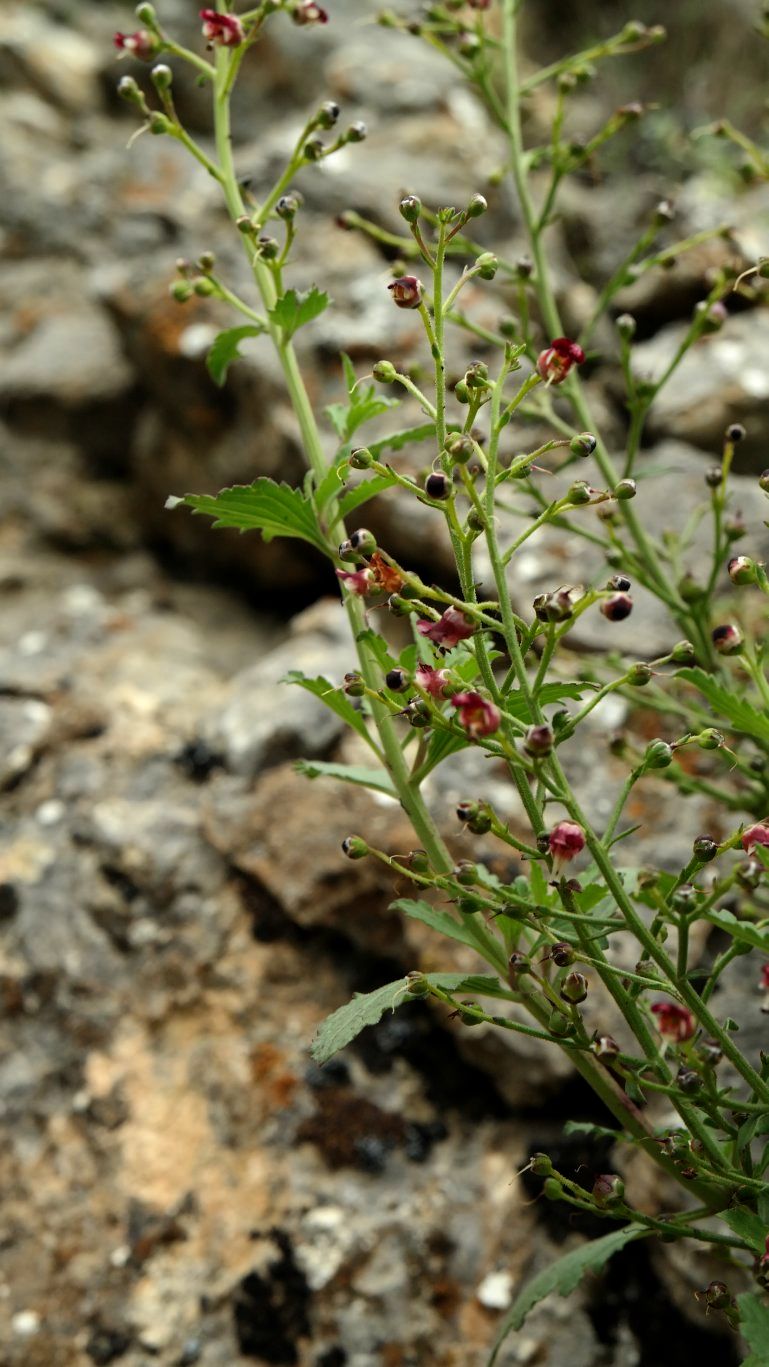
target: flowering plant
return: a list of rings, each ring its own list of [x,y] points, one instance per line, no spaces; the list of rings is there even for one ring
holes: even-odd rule
[[[544,1294],[566,1290],[629,1241],[656,1235],[709,1244],[741,1294],[719,1280],[701,1292],[705,1306],[740,1326],[757,1364],[769,1350],[769,1312],[761,1295],[768,1276],[769,1057],[741,1049],[716,996],[722,976],[742,954],[758,956],[756,1010],[769,986],[769,722],[760,595],[769,595],[769,576],[758,560],[731,552],[743,528],[730,509],[729,472],[744,429],[733,423],[683,532],[651,531],[635,482],[645,418],[689,352],[722,325],[735,287],[750,300],[768,271],[741,260],[725,226],[659,246],[673,213],[663,202],[605,285],[574,338],[566,337],[545,244],[563,182],[645,112],[626,104],[582,144],[568,136],[569,98],[603,60],[654,46],[665,32],[633,22],[613,37],[521,80],[517,29],[524,0],[442,0],[417,18],[384,11],[378,22],[431,45],[458,69],[502,132],[531,255],[511,261],[476,242],[473,227],[489,207],[478,191],[461,208],[423,205],[416,193],[400,200],[403,232],[387,241],[400,255],[389,290],[393,306],[418,316],[433,370],[428,386],[390,357],[373,366],[374,382],[409,398],[420,421],[359,446],[358,431],[392,407],[344,357],[346,401],[328,411],[339,442],[330,457],[301,375],[292,339],[330,305],[324,290],[285,284],[302,209],[296,173],[366,138],[361,123],[339,130],[340,109],[330,100],[311,113],[278,180],[255,200],[237,177],[230,131],[230,96],[241,64],[268,24],[283,15],[302,28],[328,23],[327,10],[303,0],[263,0],[238,14],[228,2],[201,10],[201,50],[185,49],[166,32],[151,4],[138,5],[139,32],[115,36],[120,55],[188,61],[211,93],[215,146],[195,140],[176,113],[172,67],[161,62],[149,71],[154,101],[130,74],[119,85],[150,133],[180,141],[218,184],[253,274],[255,299],[241,299],[219,275],[211,253],[181,267],[172,292],[180,304],[197,295],[225,300],[246,322],[219,335],[208,358],[211,376],[222,384],[244,337],[264,335],[275,348],[301,433],[309,474],[301,490],[261,478],[213,497],[191,494],[169,500],[231,527],[302,540],[329,558],[341,588],[357,659],[342,683],[298,678],[353,727],[376,769],[333,764],[333,776],[398,798],[413,827],[415,848],[403,856],[373,847],[362,832],[344,840],[346,857],[378,859],[417,893],[397,908],[476,953],[479,972],[414,972],[342,1007],[321,1027],[312,1049],[322,1064],[366,1026],[417,997],[445,1003],[466,1027],[482,1023],[563,1049],[613,1117],[616,1151],[639,1150],[678,1184],[681,1194],[662,1215],[636,1205],[616,1172],[575,1182],[539,1153],[528,1164],[549,1197],[604,1219],[611,1230],[530,1282],[504,1319],[492,1354]],[[725,247],[673,361],[655,381],[640,377],[633,362],[634,318],[614,305],[624,285],[666,265],[711,238]],[[523,818],[509,823],[481,791],[458,804],[459,830],[507,849],[516,871],[505,878],[492,871],[486,843],[475,859],[455,859],[423,791],[437,765],[472,746],[505,770]],[[635,867],[625,813],[639,787],[662,783],[720,803],[719,829],[696,839],[682,864]],[[573,777],[574,738],[601,702],[614,694],[632,707],[640,694],[658,733],[640,747],[623,734],[611,746],[626,771],[607,820],[593,819]],[[454,587],[426,583],[414,567],[357,524],[359,508],[386,490],[399,490],[445,526],[457,568]],[[669,646],[653,659],[621,660],[613,649],[575,676],[569,638],[591,610],[603,614],[606,632],[633,612],[635,585],[665,608]],[[514,571],[528,539],[547,527],[583,539],[600,564],[588,583],[558,585],[523,603]],[[628,429],[621,459],[601,438],[581,375],[589,366],[615,360],[624,379]],[[524,144],[525,99],[547,83],[556,110],[547,147]],[[480,290],[496,279],[515,308],[490,329],[472,316]],[[469,335],[485,357],[449,376],[447,328]],[[711,566],[696,581],[682,567],[704,519],[712,526]],[[371,605],[386,607],[411,636],[402,650],[368,624]],[[431,467],[421,480],[383,457],[426,441]],[[378,239],[384,230],[350,210],[342,225]],[[724,589],[748,588],[744,609],[723,615]],[[720,946],[707,962],[702,949],[713,930]],[[546,429],[522,454],[510,446]],[[590,478],[571,477],[588,460]],[[751,1265],[760,1289],[747,1289]],[[750,141],[722,126],[744,148]]]

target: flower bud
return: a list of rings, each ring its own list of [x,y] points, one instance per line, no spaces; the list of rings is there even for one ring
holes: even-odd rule
[[[626,478],[618,482],[613,491],[614,497],[620,501],[626,501],[635,497],[637,492],[636,480],[630,478]]]
[[[704,475],[706,486],[713,489],[719,488],[723,481],[723,471],[721,466],[716,465],[709,468]]]
[[[406,222],[410,224],[414,224],[418,222],[422,208],[421,200],[415,195],[407,195],[399,202],[399,212]]]
[[[644,756],[644,767],[652,770],[669,767],[673,759],[673,752],[669,744],[660,739],[655,739],[648,744]]]
[[[142,3],[137,6],[135,13],[138,20],[151,28],[156,29],[158,25],[157,14],[154,5],[150,3]]]
[[[381,360],[374,365],[372,373],[373,377],[377,382],[384,383],[392,383],[396,380],[398,373],[395,366],[389,360]]]
[[[593,454],[597,445],[597,439],[592,433],[584,432],[573,437],[569,443],[569,449],[572,455],[583,457],[587,457]]]
[[[344,143],[359,143],[365,140],[368,135],[368,129],[366,124],[362,121],[356,121],[347,129],[343,136]]]
[[[600,603],[600,612],[611,622],[617,622],[625,619],[631,614],[633,606],[632,598],[626,593],[615,593]]]
[[[756,583],[756,563],[749,557],[742,555],[729,560],[727,568],[729,576],[732,582],[737,585]]]
[[[192,284],[184,280],[173,281],[169,289],[172,298],[179,303],[187,303],[192,297],[194,292]]]
[[[421,281],[414,275],[405,275],[393,281],[388,285],[393,301],[397,307],[404,309],[415,309],[419,307],[423,298],[423,287]]]
[[[711,750],[720,749],[725,743],[725,739],[722,733],[714,728],[706,728],[696,736],[695,740],[699,747],[706,750]]]
[[[560,984],[560,995],[565,1001],[575,1005],[584,1001],[588,994],[588,983],[586,977],[578,971],[570,971]]]
[[[464,823],[468,822],[478,815],[480,808],[480,804],[474,800],[466,800],[458,804],[456,810],[456,814],[459,820]]]
[[[305,143],[302,150],[304,159],[309,162],[317,162],[322,158],[326,149],[323,140],[318,137],[311,137]]]
[[[173,74],[171,68],[164,64],[158,64],[152,70],[150,74],[153,84],[158,92],[164,93],[170,91],[173,80]]]
[[[312,0],[300,0],[291,11],[291,17],[294,23],[300,26],[315,24],[324,24],[328,22],[328,13]]]
[[[543,724],[541,725],[532,725],[527,731],[524,738],[523,746],[526,753],[536,759],[544,758],[551,754],[554,746],[554,734],[552,729],[549,725]]]
[[[482,216],[488,210],[488,203],[484,196],[478,192],[472,195],[465,212],[468,218],[474,218]]]
[[[727,427],[725,435],[727,441],[733,444],[737,444],[745,438],[746,434],[746,430],[742,424],[735,423]]]
[[[486,252],[478,256],[475,264],[479,277],[484,280],[493,280],[499,268],[498,258],[494,253]]]
[[[563,1195],[564,1189],[560,1181],[552,1177],[548,1177],[543,1184],[543,1193],[546,1199],[554,1201],[560,1200]]]
[[[739,654],[743,647],[743,637],[739,627],[732,623],[728,623],[717,626],[711,633],[712,644],[717,653],[728,656]]]
[[[280,197],[275,206],[275,212],[280,219],[288,222],[292,221],[301,207],[302,199],[298,192],[291,192]]]
[[[714,1040],[705,1040],[700,1043],[699,1050],[700,1054],[707,1065],[711,1067],[716,1067],[724,1057],[720,1045]]]
[[[697,901],[697,889],[690,883],[682,883],[670,894],[670,905],[673,910],[680,913],[687,913],[695,908]]]
[[[595,1035],[591,1043],[591,1052],[598,1058],[604,1061],[609,1062],[617,1058],[620,1052],[619,1046],[612,1036],[606,1035]]]
[[[437,472],[433,471],[427,477],[425,481],[425,492],[431,498],[437,500],[443,500],[447,498],[451,490],[451,484],[446,475],[442,472]]]
[[[406,617],[411,615],[415,611],[412,605],[406,598],[399,594],[392,594],[388,599],[387,605],[390,612],[397,617]]]
[[[670,654],[671,661],[676,664],[683,665],[689,665],[696,662],[696,652],[692,643],[686,640],[677,642]]]
[[[486,807],[482,806],[476,815],[470,818],[467,824],[471,833],[481,835],[488,833],[492,825],[492,819],[490,810]]]
[[[631,588],[631,581],[627,576],[618,574],[611,577],[606,584],[606,589],[616,592],[628,592]]]
[[[140,30],[130,34],[116,32],[114,36],[114,45],[119,53],[123,53],[142,61],[151,61],[161,48],[161,42],[153,32],[145,30]]]
[[[144,97],[135,79],[129,76],[123,76],[118,83],[117,87],[117,91],[120,97],[129,103],[137,104],[143,111],[145,107]]]
[[[449,435],[446,442],[446,450],[453,460],[460,464],[466,464],[475,453],[475,446],[472,438],[468,435],[456,432]]]
[[[733,1303],[733,1299],[726,1284],[720,1281],[712,1281],[704,1291],[694,1293],[698,1300],[704,1300],[708,1310],[724,1310],[730,1308]]]
[[[630,313],[623,313],[616,318],[615,324],[622,340],[629,341],[634,337],[636,330],[636,320]]]
[[[702,863],[710,862],[718,855],[718,844],[713,838],[707,835],[702,835],[695,838],[693,845],[693,853],[695,858]]]
[[[350,672],[344,675],[343,682],[343,689],[346,694],[351,697],[361,697],[365,695],[365,684],[361,675],[356,672]]]
[[[653,671],[645,662],[636,662],[629,667],[626,677],[629,685],[640,687],[647,685],[651,680],[653,676]]]
[[[538,1152],[531,1156],[529,1163],[530,1172],[538,1176],[545,1177],[549,1177],[553,1175],[554,1169],[551,1158],[546,1153]]]
[[[566,496],[569,502],[575,506],[579,506],[589,504],[591,500],[591,491],[589,486],[585,480],[576,480],[569,488]]]
[[[570,966],[574,961],[575,955],[573,947],[566,942],[558,942],[550,948],[548,957],[560,968]]]
[[[676,1077],[676,1082],[678,1086],[685,1095],[694,1095],[702,1088],[702,1079],[698,1073],[693,1069],[682,1066],[678,1071]]]
[[[741,833],[741,841],[743,848],[748,855],[752,855],[756,846],[769,847],[769,823],[765,822],[758,822],[747,828]]]
[[[368,448],[362,447],[352,451],[349,458],[349,463],[352,469],[361,470],[370,468],[373,464],[374,458],[372,454]]]
[[[358,555],[367,556],[373,553],[377,547],[376,537],[367,529],[363,528],[359,528],[350,535],[349,542],[350,546]]]
[[[464,886],[472,886],[478,882],[478,871],[477,866],[473,861],[467,860],[459,860],[452,870],[452,875],[457,882]]]
[[[315,120],[317,126],[324,129],[330,129],[337,123],[340,113],[340,106],[334,101],[328,101],[322,103]]]
[[[592,1190],[592,1195],[596,1205],[603,1208],[617,1204],[623,1200],[625,1189],[624,1182],[617,1174],[601,1174],[595,1178]]]
[[[245,38],[245,30],[240,19],[233,15],[221,13],[209,8],[200,10],[200,17],[203,21],[202,33],[204,37],[209,44],[227,47],[235,47],[241,44]]]
[[[727,540],[734,541],[741,539],[746,534],[747,530],[744,518],[741,512],[737,511],[729,517],[724,520],[723,528]]]
[[[410,676],[406,671],[400,668],[395,668],[386,672],[385,679],[386,687],[392,691],[397,692],[401,692],[407,687],[410,682]]]
[[[430,870],[430,862],[426,852],[421,849],[411,851],[402,858],[401,862],[415,873],[423,875],[429,874]]]
[[[406,989],[409,995],[415,997],[423,997],[429,995],[430,988],[429,983],[426,977],[423,973],[416,971],[411,971],[406,976]]]
[[[352,835],[345,838],[342,842],[342,851],[349,859],[356,860],[366,857],[369,853],[369,848],[365,840],[356,835]]]

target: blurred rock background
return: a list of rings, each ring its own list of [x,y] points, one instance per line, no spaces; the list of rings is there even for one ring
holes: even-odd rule
[[[115,94],[118,67],[111,34],[135,27],[128,4],[6,0],[0,11],[0,768],[4,812],[0,838],[0,1105],[3,1117],[0,1360],[9,1367],[165,1367],[300,1363],[312,1367],[469,1367],[479,1363],[519,1282],[583,1230],[514,1177],[534,1149],[549,1148],[565,1167],[596,1166],[596,1154],[562,1133],[565,1118],[603,1118],[558,1056],[457,1024],[417,1003],[370,1031],[323,1072],[308,1062],[314,1026],[355,990],[368,990],[412,968],[470,963],[387,910],[394,888],[378,868],[342,862],[338,841],[355,828],[398,850],[413,843],[396,807],[295,773],[293,759],[345,753],[334,718],[279,682],[291,667],[340,677],[353,662],[329,570],[296,544],[242,538],[162,507],[167,493],[212,491],[263,473],[295,481],[303,469],[295,426],[269,348],[257,345],[220,392],[208,381],[203,356],[227,313],[203,300],[180,309],[167,296],[176,258],[213,248],[229,281],[248,286],[213,185],[176,145],[146,136],[125,149],[136,125]],[[330,97],[371,129],[367,143],[298,178],[306,199],[294,283],[325,285],[336,303],[300,340],[314,402],[340,398],[340,347],[364,374],[380,356],[417,361],[418,329],[388,304],[388,258],[334,221],[348,207],[395,228],[398,196],[411,189],[435,205],[487,191],[492,206],[477,235],[514,253],[523,246],[510,193],[486,188],[505,151],[455,74],[413,39],[373,27],[369,0],[328,0],[333,22],[317,32],[277,21],[246,64],[236,103],[237,166],[258,185],[271,181],[310,107]],[[730,147],[690,132],[723,115],[760,136],[766,48],[752,36],[753,3],[588,3],[565,8],[530,0],[524,41],[532,62],[548,60],[636,18],[670,25],[669,47],[609,64],[574,105],[579,130],[595,129],[616,104],[640,97],[659,106],[591,172],[567,187],[551,247],[567,317],[576,323],[661,196],[677,201],[675,234],[734,223],[736,245],[711,244],[628,293],[643,338],[639,366],[660,368],[724,251],[755,259],[769,241],[769,193],[746,180]],[[581,1295],[536,1311],[501,1361],[576,1367],[663,1367],[697,1351],[736,1363],[736,1346],[691,1298],[715,1273],[706,1258],[632,1246]],[[641,486],[646,516],[657,524],[696,502],[727,421],[747,422],[739,500],[760,552],[764,502],[750,476],[767,465],[766,313],[739,304],[720,333],[693,354],[655,412],[643,461],[666,477]],[[394,551],[434,573],[447,573],[447,549],[434,522],[392,498],[372,510],[372,524]],[[696,803],[685,824],[663,785],[651,785],[634,814],[672,862],[701,826],[718,833],[717,814]],[[470,852],[450,821],[456,799],[482,791],[517,819],[503,776],[469,759],[438,777],[430,796],[460,855]],[[538,542],[518,568],[522,604],[543,586],[587,577],[581,544],[562,537]],[[600,816],[622,771],[605,744],[622,711],[595,713],[593,750],[572,761],[590,806]],[[641,596],[636,616],[614,639],[650,656],[671,643],[669,626]],[[609,359],[590,381],[612,437],[621,446],[624,417]],[[164,0],[161,17],[189,44],[198,45],[197,2]],[[203,140],[209,124],[202,92],[179,70],[179,107]],[[471,302],[491,322],[506,310],[499,289],[483,287]],[[761,1040],[761,1018],[751,998],[743,1039]],[[451,354],[459,375],[472,355],[458,336]],[[547,96],[532,103],[532,128],[548,119]],[[665,1196],[650,1184],[649,1209]]]

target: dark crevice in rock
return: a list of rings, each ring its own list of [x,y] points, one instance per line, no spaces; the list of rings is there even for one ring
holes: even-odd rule
[[[239,1350],[243,1355],[280,1367],[291,1367],[301,1361],[296,1341],[310,1332],[309,1314],[311,1293],[304,1275],[295,1262],[291,1240],[286,1231],[274,1229],[269,1232],[269,1240],[276,1246],[277,1254],[268,1264],[264,1271],[251,1271],[240,1283],[235,1294],[233,1309],[235,1331]],[[261,1234],[257,1231],[253,1237],[260,1238]]]

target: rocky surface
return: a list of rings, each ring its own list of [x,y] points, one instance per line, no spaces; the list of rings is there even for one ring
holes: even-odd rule
[[[473,953],[388,910],[401,888],[379,864],[344,862],[338,842],[354,828],[399,851],[414,843],[395,803],[295,772],[296,758],[356,759],[355,745],[317,700],[280,682],[291,668],[339,679],[352,664],[350,643],[327,570],[295,544],[212,532],[205,521],[163,511],[167,493],[212,490],[263,473],[295,482],[303,473],[297,430],[269,349],[258,342],[220,391],[207,378],[203,356],[227,312],[202,300],[180,309],[166,295],[176,260],[213,247],[230,284],[247,285],[211,180],[174,145],[147,136],[125,151],[135,125],[116,97],[111,32],[132,27],[128,4],[32,0],[0,9],[0,114],[5,129],[0,177],[0,762],[0,1184],[2,1188],[0,1359],[10,1367],[247,1367],[248,1363],[339,1367],[476,1367],[522,1280],[584,1231],[515,1177],[533,1150],[549,1147],[569,1172],[609,1159],[562,1135],[566,1115],[605,1120],[560,1056],[509,1033],[470,1029],[416,1002],[385,1020],[323,1071],[309,1063],[308,1044],[319,1021],[342,1002],[412,969],[475,968]],[[390,254],[333,222],[349,206],[397,231],[400,193],[459,203],[485,184],[505,150],[449,67],[402,36],[366,26],[377,5],[333,0],[334,24],[311,36],[285,23],[248,67],[234,114],[238,168],[260,183],[277,169],[307,106],[331,95],[371,127],[369,144],[301,177],[306,227],[295,280],[325,284],[336,304],[301,341],[314,403],[339,399],[341,346],[363,374],[380,356],[424,364],[413,316],[392,313],[385,290]],[[737,1353],[690,1297],[712,1271],[634,1246],[575,1298],[538,1309],[500,1357],[503,1366],[661,1367],[702,1350],[730,1367]],[[699,348],[654,412],[656,445],[642,454],[643,469],[670,472],[638,488],[649,521],[673,523],[697,494],[726,420],[745,418],[752,434],[745,470],[758,467],[765,429],[755,349],[766,315],[752,306]],[[642,216],[670,186],[650,151],[618,214],[608,189],[585,180],[570,191],[550,245],[568,319],[587,317],[604,274]],[[674,278],[653,272],[626,297],[647,337],[638,365],[655,371],[726,248],[720,243],[681,261]],[[426,790],[456,854],[500,855],[459,832],[451,811],[464,796],[488,796],[511,823],[523,820],[503,772],[470,752],[447,763]],[[695,830],[718,831],[711,803],[681,805],[661,780],[651,780],[629,813],[647,825],[636,852],[680,864]],[[765,192],[736,193],[710,175],[692,179],[677,198],[686,232],[733,218],[742,252],[762,251]],[[371,523],[393,550],[438,576],[450,566],[438,516],[393,495],[371,509]],[[590,811],[602,820],[625,771],[605,743],[628,713],[613,699],[590,719],[590,744],[565,753]],[[535,537],[515,568],[519,603],[560,582],[588,582],[604,571],[576,537]],[[632,624],[616,627],[615,645],[649,657],[670,644],[670,628],[640,596]],[[516,206],[506,191],[494,188],[477,236],[521,250]],[[610,381],[613,341],[607,329],[592,388],[618,450],[624,427]],[[178,105],[202,140],[210,133],[200,90],[177,72]],[[479,287],[471,305],[491,328],[511,301]],[[196,5],[166,0],[162,13],[197,42]],[[764,502],[745,473],[736,487],[747,521],[761,526]],[[576,113],[586,131],[607,112],[591,92]],[[458,333],[449,360],[458,376],[471,356]],[[738,959],[725,989],[729,1002],[746,990]],[[566,253],[576,255],[583,280],[567,288]],[[645,1178],[644,1198],[657,1209],[661,1192]],[[578,645],[599,643],[586,616]],[[749,1044],[761,1044],[758,995]],[[645,739],[650,721],[636,712],[629,723]]]

